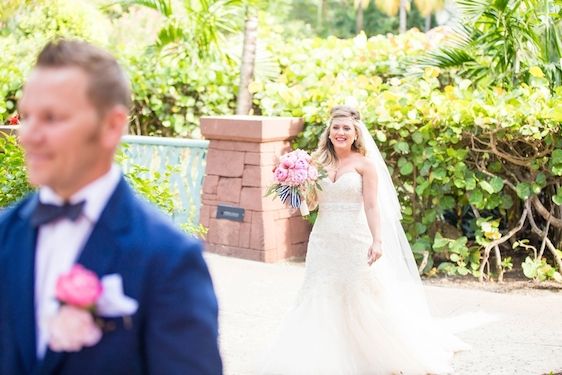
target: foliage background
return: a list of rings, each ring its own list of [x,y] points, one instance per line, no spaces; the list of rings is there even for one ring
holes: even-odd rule
[[[353,6],[331,1],[330,16],[320,25],[313,20],[313,1],[286,1],[258,4],[260,24],[255,77],[252,86],[255,114],[303,116],[306,128],[294,145],[312,151],[324,126],[330,106],[354,99],[389,165],[403,205],[404,225],[421,269],[426,274],[472,275],[484,279],[499,279],[514,272],[536,280],[560,279],[562,248],[562,138],[560,134],[562,91],[554,78],[560,68],[556,42],[545,56],[529,53],[516,64],[496,64],[504,45],[492,41],[513,37],[509,51],[519,55],[530,43],[516,44],[520,35],[542,35],[545,14],[520,14],[513,2],[465,1],[468,6],[480,6],[484,12],[471,15],[482,24],[466,33],[464,42],[455,41],[449,29],[422,33],[413,28],[405,34],[379,35],[396,29],[396,19],[383,16],[371,4],[366,11],[366,32],[353,37]],[[185,9],[167,17],[150,9],[129,5],[103,7],[104,2],[59,0],[51,1],[15,1],[19,6],[5,8],[0,16],[0,47],[4,52],[0,72],[0,123],[14,113],[23,80],[42,44],[58,35],[84,38],[112,50],[125,66],[133,82],[134,106],[131,128],[135,134],[192,137],[199,137],[198,120],[201,115],[233,113],[237,94],[244,2],[220,3],[224,6],[239,6],[239,22],[215,45],[202,52],[193,46],[189,35],[172,35],[174,22],[181,22]],[[546,9],[556,30],[560,30],[560,7],[552,2],[530,1],[539,9]],[[510,23],[518,25],[520,34],[495,28],[486,17],[507,15]],[[412,9],[408,23],[420,27],[421,17]],[[453,49],[461,43],[465,54],[437,47],[449,44]],[[163,38],[174,38],[175,43],[165,48],[159,45]],[[5,180],[4,184],[18,191],[27,187]],[[480,50],[477,40],[488,42]],[[13,162],[4,161],[3,168]]]

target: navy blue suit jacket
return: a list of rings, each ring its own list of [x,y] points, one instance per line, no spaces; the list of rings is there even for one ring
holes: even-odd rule
[[[104,210],[79,256],[78,263],[102,276],[117,273],[123,278],[124,294],[138,301],[139,307],[128,325],[122,318],[112,318],[110,322],[114,329],[105,332],[99,344],[74,353],[48,351],[42,360],[37,360],[34,303],[34,270],[37,229],[30,225],[30,216],[38,200],[37,194],[33,194],[18,204],[2,213],[0,217],[0,375],[38,374],[163,374],[167,375],[210,374],[222,374],[222,366],[217,343],[218,328],[217,323],[218,308],[210,277],[202,256],[202,247],[200,242],[185,235],[175,228],[169,219],[139,198],[122,178]]]

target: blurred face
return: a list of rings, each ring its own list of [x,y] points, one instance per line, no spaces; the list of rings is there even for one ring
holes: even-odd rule
[[[33,185],[50,187],[63,198],[68,198],[83,187],[107,172],[111,165],[114,150],[119,142],[126,119],[126,112],[119,114],[118,108],[108,111],[102,118],[87,96],[88,76],[78,67],[64,67],[62,68],[38,68],[33,71],[24,88],[23,95],[19,103],[19,112],[22,118],[22,125],[20,131],[20,141],[24,149],[29,178]]]
[[[335,150],[341,149],[342,150],[350,150],[353,143],[357,137],[357,133],[352,119],[343,117],[344,118],[334,118],[330,126],[329,138],[334,147]]]

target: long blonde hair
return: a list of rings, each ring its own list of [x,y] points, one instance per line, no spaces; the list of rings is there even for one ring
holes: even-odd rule
[[[358,124],[360,120],[360,113],[354,108],[349,106],[339,105],[333,107],[330,112],[330,118],[326,127],[320,136],[318,146],[316,150],[313,154],[314,158],[325,167],[329,167],[336,164],[337,158],[332,142],[329,138],[331,126],[334,119],[339,118],[351,118],[358,138],[352,143],[352,151],[365,155],[366,153],[365,147],[363,143],[363,135]]]
[[[340,105],[333,107],[330,112],[330,118],[325,128],[320,136],[317,149],[312,155],[314,159],[324,167],[327,168],[335,166],[337,162],[337,156],[333,144],[329,138],[331,126],[334,119],[341,118],[351,118],[358,138],[353,142],[351,147],[352,151],[357,152],[365,157],[366,151],[363,141],[363,135],[359,126],[358,123],[361,119],[359,111],[350,106]],[[307,196],[308,203],[311,209],[314,209],[317,205],[317,194],[314,188]]]

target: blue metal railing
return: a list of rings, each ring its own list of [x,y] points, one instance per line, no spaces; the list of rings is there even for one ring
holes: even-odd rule
[[[131,162],[147,168],[152,172],[165,173],[170,165],[176,172],[171,175],[170,182],[170,190],[176,196],[173,216],[175,222],[181,224],[190,221],[193,225],[197,225],[199,221],[199,213],[201,202],[201,193],[205,169],[205,160],[209,141],[203,140],[197,140],[128,135],[123,137],[123,142],[129,146],[124,149],[124,153]],[[124,168],[126,173],[128,167],[125,163]]]

